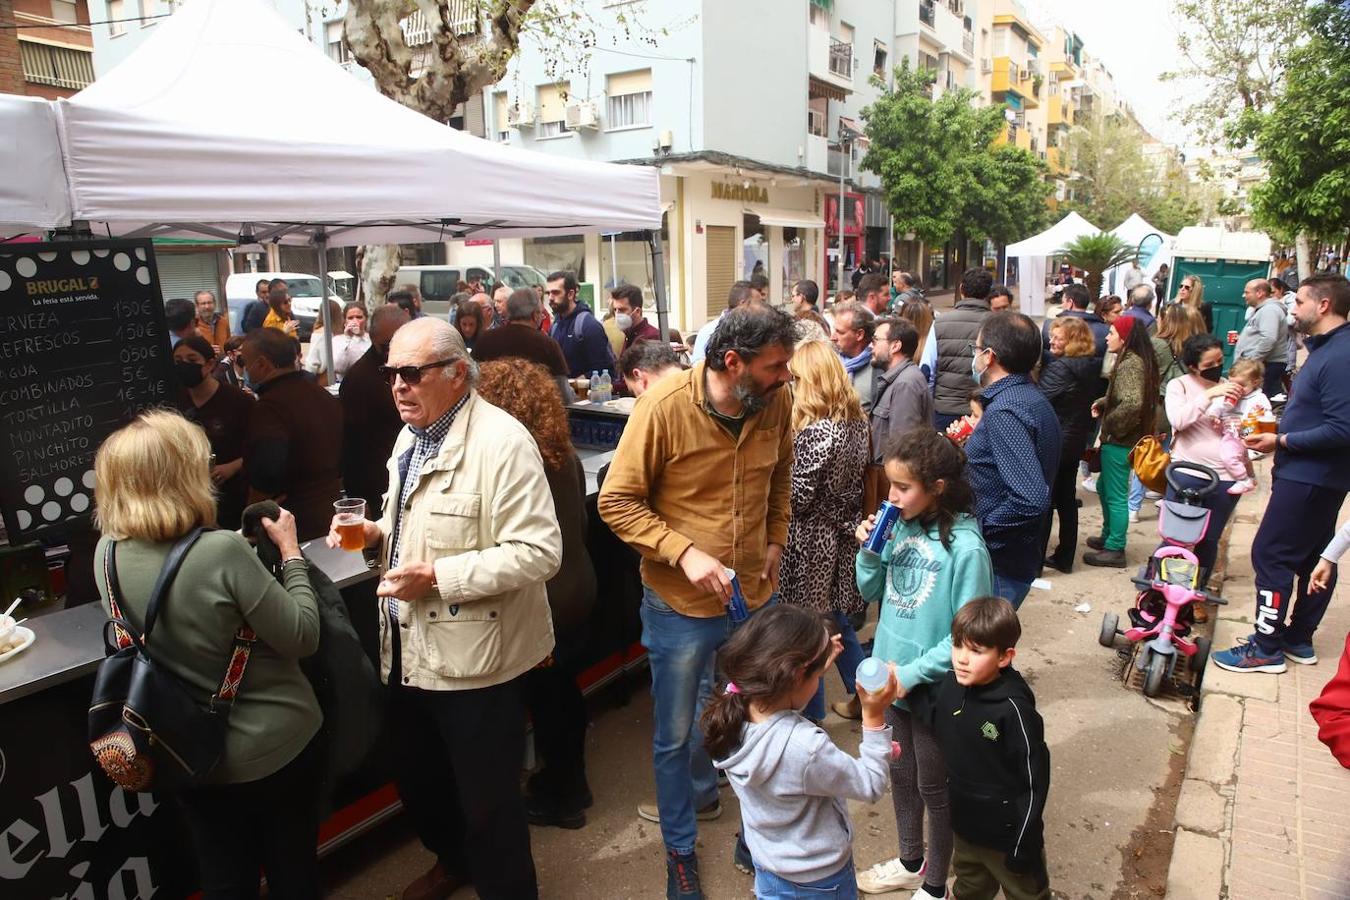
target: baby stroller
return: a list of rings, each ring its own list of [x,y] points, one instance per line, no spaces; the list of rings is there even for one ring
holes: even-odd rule
[[[1163,542],[1132,581],[1139,589],[1134,607],[1127,611],[1131,627],[1121,632],[1117,613],[1109,612],[1104,615],[1098,642],[1110,648],[1120,632],[1133,643],[1144,642],[1136,655],[1135,666],[1141,671],[1145,696],[1157,696],[1165,680],[1174,676],[1182,656],[1186,658],[1197,687],[1210,652],[1210,639],[1190,636],[1194,622],[1194,603],[1205,601],[1227,603],[1202,589],[1209,575],[1200,565],[1192,549],[1203,539],[1209,526],[1210,511],[1201,505],[1204,498],[1219,486],[1219,477],[1210,467],[1178,460],[1167,465],[1166,479],[1180,499],[1161,502],[1158,530]],[[1200,487],[1181,487],[1174,476],[1180,471],[1206,480]]]

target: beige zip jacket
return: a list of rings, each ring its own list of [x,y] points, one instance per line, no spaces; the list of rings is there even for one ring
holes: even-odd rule
[[[400,533],[400,563],[429,560],[435,568],[436,593],[422,598],[400,598],[399,608],[402,684],[428,690],[469,690],[504,683],[533,668],[553,650],[554,636],[544,583],[557,572],[561,559],[561,534],[536,441],[515,418],[473,394],[455,419],[437,455],[426,462],[404,512]],[[401,481],[399,459],[413,448],[414,436],[406,427],[399,436],[388,464],[389,484],[378,526],[382,534],[381,571],[387,570]],[[392,645],[386,603],[380,603],[381,675],[386,682],[391,669]]]

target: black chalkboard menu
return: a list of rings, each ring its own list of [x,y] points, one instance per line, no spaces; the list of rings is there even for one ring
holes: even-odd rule
[[[88,515],[93,506],[93,457],[104,438],[146,407],[168,402],[171,388],[171,359],[163,305],[151,243],[148,239],[0,244],[0,485],[0,509],[11,544],[38,537],[58,541],[67,520]]]

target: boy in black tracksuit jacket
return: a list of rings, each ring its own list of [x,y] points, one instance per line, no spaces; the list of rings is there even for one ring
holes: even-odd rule
[[[952,826],[956,836],[952,867],[956,879],[952,893],[960,900],[990,900],[1002,889],[1007,900],[1047,900],[1051,897],[1045,863],[1042,816],[1049,786],[1050,759],[1034,697],[1023,677],[1010,667],[1021,628],[1011,604],[1001,598],[985,597],[965,603],[952,622],[953,669],[938,683],[908,697],[914,715],[926,721],[936,735],[947,770]]]

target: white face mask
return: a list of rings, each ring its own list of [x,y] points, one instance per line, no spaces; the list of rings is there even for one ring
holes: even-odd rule
[[[624,313],[617,313],[615,316],[615,322],[620,331],[628,331],[633,325],[633,318],[630,314]]]

